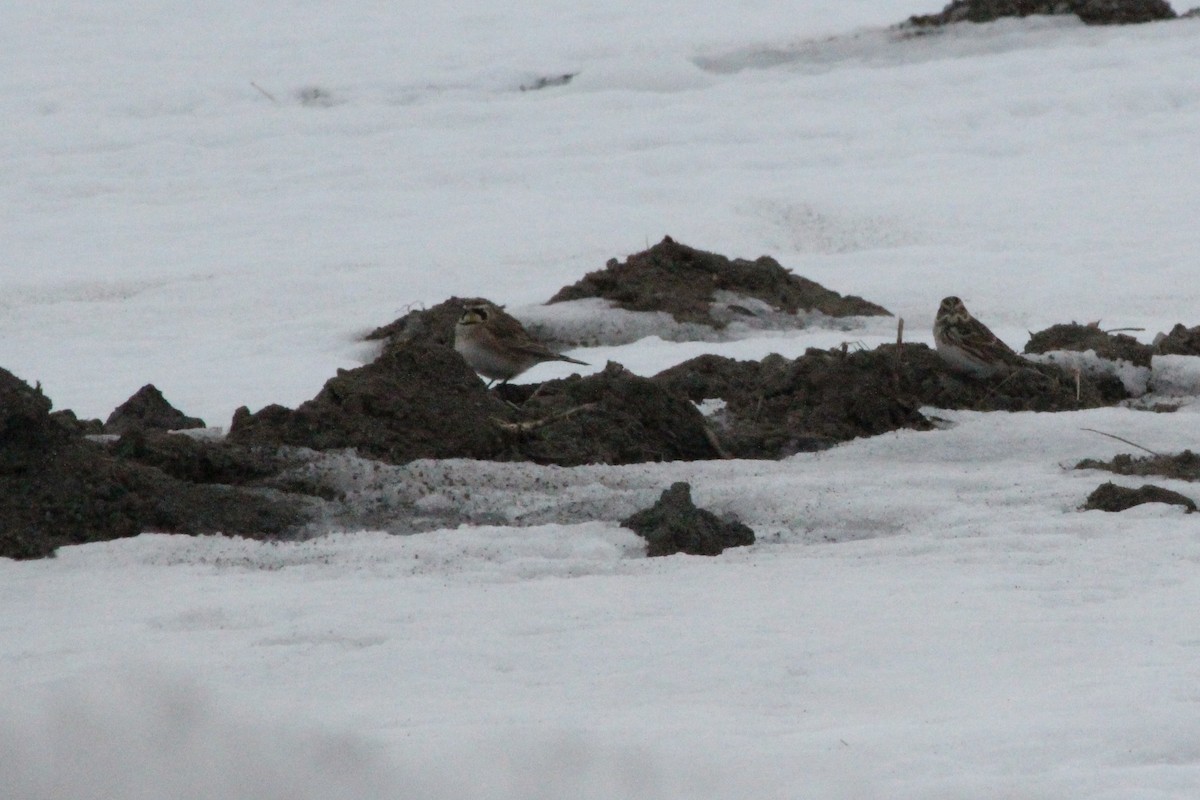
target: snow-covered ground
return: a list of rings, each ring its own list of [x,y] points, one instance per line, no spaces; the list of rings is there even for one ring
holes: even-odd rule
[[[236,406],[303,402],[334,372],[372,357],[359,335],[419,304],[478,294],[529,312],[561,286],[668,235],[731,256],[771,255],[799,274],[879,303],[906,319],[906,339],[923,342],[940,298],[953,293],[1018,350],[1030,331],[1070,320],[1155,332],[1200,323],[1200,20],[1095,30],[1064,19],[1011,21],[902,40],[883,27],[930,7],[892,0],[712,3],[504,3],[482,0],[409,9],[382,2],[127,3],[112,7],[65,0],[6,6],[0,31],[0,233],[0,364],[85,417],[103,416],[148,381],[185,412],[224,427]],[[0,564],[0,769],[6,798],[562,798],[1196,798],[1200,785],[1200,520],[1173,507],[1145,506],[1116,516],[1076,510],[1105,475],[1069,470],[1075,460],[1132,449],[1081,428],[1109,431],[1160,452],[1200,446],[1195,404],[1169,415],[1111,409],[1057,415],[942,412],[945,430],[893,434],[787,460],[558,469],[470,464],[429,465],[473,486],[496,524],[397,536],[362,530],[283,545],[155,535],[64,550],[52,561]],[[700,504],[750,523],[760,542],[715,558],[643,559],[638,539],[611,521],[683,478]],[[650,339],[575,353],[599,367],[612,358],[648,375],[704,351],[743,358],[894,337],[891,321],[843,331],[825,328],[709,344]],[[1176,357],[1161,363],[1174,391],[1196,392],[1195,369]],[[522,92],[540,78],[577,73],[567,85]],[[527,380],[567,374],[564,365],[542,365]],[[465,503],[449,489],[425,503]],[[1158,481],[1196,498],[1197,486]]]

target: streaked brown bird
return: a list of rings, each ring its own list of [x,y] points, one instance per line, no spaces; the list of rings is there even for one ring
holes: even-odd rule
[[[941,357],[954,369],[978,377],[988,377],[1024,363],[1022,358],[982,323],[971,315],[960,298],[951,295],[942,300],[934,322],[933,331],[936,348]]]
[[[540,363],[551,361],[561,361],[587,366],[585,362],[553,352],[531,337],[519,321],[494,304],[487,302],[467,304],[455,327],[454,347],[474,370],[492,381],[498,380],[504,383]]]

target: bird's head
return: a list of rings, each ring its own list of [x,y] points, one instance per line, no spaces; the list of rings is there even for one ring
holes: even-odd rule
[[[937,318],[969,318],[969,314],[962,300],[956,296],[948,296],[942,300],[937,313]]]
[[[462,314],[459,319],[457,324],[461,326],[472,326],[485,323],[489,318],[491,310],[486,304],[473,304],[465,307]]]

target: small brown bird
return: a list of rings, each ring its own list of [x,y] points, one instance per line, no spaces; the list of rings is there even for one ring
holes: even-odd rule
[[[979,321],[972,316],[958,297],[951,296],[943,299],[936,316],[933,328],[934,339],[938,353],[954,369],[979,377],[988,377],[1024,363],[1023,359]]]
[[[499,380],[504,383],[539,363],[550,361],[560,361],[583,365],[587,363],[553,352],[532,338],[519,321],[492,303],[482,302],[466,306],[455,327],[454,347],[474,370],[492,381]]]

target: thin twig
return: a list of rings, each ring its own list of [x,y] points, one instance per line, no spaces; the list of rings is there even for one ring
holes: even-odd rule
[[[1091,432],[1117,440],[1142,450],[1156,456],[1161,456],[1161,454],[1127,439],[1108,433],[1099,430],[1088,428],[1082,428],[1083,431]]]
[[[1117,328],[1104,330],[1103,332],[1107,334],[1121,332],[1143,332],[1147,329],[1139,327],[1124,327],[1122,328]]]
[[[253,81],[250,81],[250,85],[266,97],[273,103],[277,105],[280,104],[276,97]]]
[[[598,406],[599,402],[592,402],[541,419],[515,423],[504,422],[496,420],[498,426],[503,430],[515,433],[523,433],[531,431],[560,420],[568,418],[582,411],[591,410]]]

